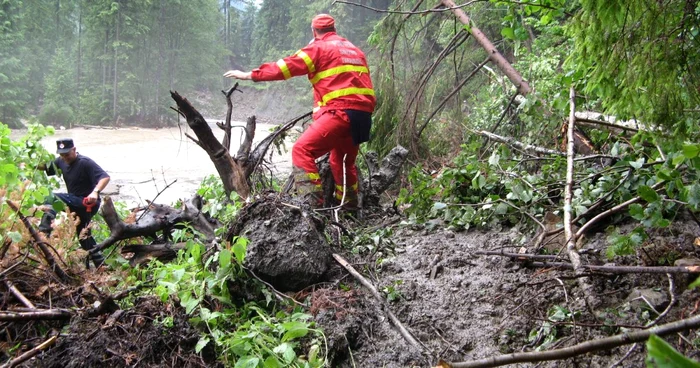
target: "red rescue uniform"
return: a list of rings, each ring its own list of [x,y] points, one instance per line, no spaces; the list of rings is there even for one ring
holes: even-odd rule
[[[320,199],[321,183],[315,160],[326,153],[330,152],[330,164],[336,185],[336,198],[341,199],[345,193],[345,202],[356,204],[358,181],[355,163],[359,148],[352,140],[350,120],[345,110],[355,110],[368,113],[374,112],[376,100],[368,66],[364,53],[350,42],[333,32],[329,32],[320,36],[293,55],[275,62],[267,63],[252,71],[252,79],[257,82],[264,81],[285,80],[296,76],[307,75],[313,87],[314,97],[313,123],[296,142],[292,151],[292,162],[296,169],[295,178],[299,194],[316,194]],[[344,187],[350,189],[343,194]]]

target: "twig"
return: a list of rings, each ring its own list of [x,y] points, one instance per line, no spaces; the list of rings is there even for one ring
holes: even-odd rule
[[[339,3],[351,5],[360,7],[364,8],[380,13],[400,14],[415,15],[432,13],[436,13],[448,11],[465,7],[477,2],[483,2],[486,0],[473,0],[466,3],[460,5],[456,5],[452,7],[437,7],[426,10],[420,11],[415,10],[409,11],[403,11],[383,9],[376,8],[361,4],[347,1],[343,0],[334,0],[333,3]]]
[[[456,368],[480,368],[493,367],[517,363],[559,360],[573,357],[596,351],[610,349],[617,347],[647,340],[652,334],[663,336],[683,331],[700,327],[700,314],[690,318],[651,328],[647,330],[625,333],[602,339],[589,341],[565,348],[539,352],[516,353],[498,356],[465,362],[451,363],[449,367]]]
[[[570,111],[567,135],[567,165],[566,180],[564,200],[564,228],[567,252],[576,276],[582,275],[584,271],[581,265],[581,259],[576,247],[577,234],[573,232],[572,215],[573,181],[574,164],[573,162],[575,154],[574,149],[574,128],[576,120],[575,113],[575,102],[576,94],[573,85],[570,88]],[[577,281],[584,294],[586,303],[592,313],[600,304],[600,300],[595,296],[595,292],[587,277],[579,277]]]
[[[162,190],[157,193],[155,197],[151,200],[149,204],[151,203],[155,203],[155,200],[166,190],[176,182],[177,182],[177,178],[170,183],[165,186]],[[150,206],[146,206],[145,210],[144,210],[136,221],[137,222],[141,220],[146,213],[148,213]]]
[[[583,225],[576,233],[577,238],[584,234],[587,229],[600,220],[606,217],[621,211],[629,206],[642,200],[642,198],[638,196],[631,199],[611,208],[608,210],[597,215]],[[667,182],[661,181],[650,188],[657,190]]]
[[[643,273],[661,273],[684,274],[696,274],[700,273],[700,266],[694,266],[672,267],[667,266],[653,267],[631,266],[609,266],[587,265],[581,265],[582,268],[592,272],[600,272],[616,274]],[[569,269],[573,269],[573,264],[561,262],[533,262],[529,264],[536,267],[556,267]]]
[[[11,291],[14,296],[20,301],[28,308],[34,309],[36,308],[14,285],[10,280],[6,280],[5,283],[9,291]]]
[[[38,320],[49,320],[66,319],[70,319],[72,315],[70,311],[65,309],[51,309],[47,310],[36,310],[29,312],[16,312],[0,311],[0,321],[15,321]]]
[[[53,345],[57,339],[58,336],[52,336],[41,344],[30,350],[24,353],[18,357],[5,364],[1,368],[9,368],[17,366],[33,357],[45,349]]]
[[[675,288],[674,284],[673,275],[667,272],[667,276],[669,281],[669,292],[671,300],[669,304],[666,308],[662,313],[658,314],[657,318],[645,325],[645,328],[647,328],[655,325],[663,318],[669,313],[672,308],[677,302],[675,294]]]
[[[70,280],[70,278],[57,263],[55,259],[48,248],[46,244],[41,238],[37,232],[25,216],[21,212],[17,206],[10,200],[6,200],[6,202],[10,208],[12,208],[35,240],[35,244],[39,247],[43,255],[49,266],[54,272],[62,281],[66,281]]]
[[[542,260],[552,260],[563,259],[556,255],[541,255],[527,254],[511,253],[492,251],[477,251],[473,254],[484,255],[491,255],[502,256],[506,257],[517,258],[521,260],[527,259]]]
[[[385,304],[384,300],[374,286],[358,272],[343,258],[339,255],[334,253],[333,256],[340,265],[342,266],[351,274],[363,285],[367,288],[377,301],[381,303],[383,309],[390,319],[392,323],[399,331],[406,341],[416,348],[423,352],[427,352],[427,348],[413,336],[411,332],[407,330],[394,314],[389,309]]]

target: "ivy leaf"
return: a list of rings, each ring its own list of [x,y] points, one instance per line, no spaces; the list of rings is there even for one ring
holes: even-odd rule
[[[435,202],[433,205],[433,211],[438,211],[446,208],[447,206],[448,205],[442,202]]]
[[[508,205],[504,203],[501,203],[496,207],[495,212],[497,215],[503,215],[507,213],[509,208],[509,206]]]
[[[643,185],[638,188],[637,192],[639,196],[647,202],[651,203],[659,200],[659,197],[657,193],[651,187],[644,185]]]
[[[265,368],[279,368],[283,367],[283,366],[276,357],[272,356],[270,356],[264,361],[263,366]]]

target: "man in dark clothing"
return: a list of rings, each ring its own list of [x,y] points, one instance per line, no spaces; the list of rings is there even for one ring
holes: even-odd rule
[[[72,138],[57,140],[57,152],[60,156],[50,165],[46,167],[46,175],[56,175],[60,169],[66,185],[68,193],[52,193],[69,207],[72,212],[76,213],[80,221],[76,228],[76,232],[81,246],[84,250],[89,251],[95,247],[97,243],[91,235],[88,226],[94,214],[98,211],[101,202],[100,194],[110,181],[109,175],[96,163],[92,159],[78,154]],[[52,222],[56,216],[56,211],[52,208],[45,212],[38,229],[49,236],[52,230]],[[89,254],[96,268],[105,261],[101,252],[95,252]],[[86,233],[82,235],[82,231],[87,228]],[[50,200],[47,205],[51,206]]]

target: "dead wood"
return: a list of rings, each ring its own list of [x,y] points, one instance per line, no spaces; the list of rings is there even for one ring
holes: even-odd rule
[[[485,50],[494,64],[505,74],[516,87],[521,95],[526,96],[531,90],[529,85],[522,77],[503,56],[483,33],[483,32],[474,25],[471,20],[464,11],[458,8],[453,0],[441,0],[441,3],[447,7],[451,8],[453,12],[460,21],[462,23],[468,26],[471,33],[477,41]]]
[[[135,245],[124,246],[121,250],[121,254],[128,254],[133,253],[133,256],[129,260],[129,264],[133,267],[149,263],[152,259],[157,259],[162,262],[166,262],[175,259],[179,250],[185,249],[187,243],[176,243],[174,244],[167,243],[163,244]]]
[[[572,216],[573,181],[574,163],[574,132],[576,119],[575,114],[575,102],[576,94],[573,85],[570,89],[570,112],[567,136],[568,140],[567,145],[567,165],[566,180],[564,200],[564,228],[567,252],[575,273],[577,277],[577,281],[584,294],[587,305],[592,313],[602,302],[596,295],[593,287],[586,276],[582,278],[584,271],[581,265],[580,256],[576,248],[576,244],[577,234],[573,231]]]
[[[47,310],[37,310],[26,312],[20,312],[0,311],[0,321],[17,321],[40,320],[56,320],[71,319],[72,314],[69,310],[63,309],[49,309]]]
[[[1,368],[9,368],[18,366],[22,363],[30,359],[38,354],[55,343],[57,339],[57,336],[52,336],[41,344],[29,350],[18,357],[12,360],[0,367]]]
[[[576,233],[576,237],[580,237],[581,235],[585,234],[585,231],[592,227],[595,224],[602,219],[619,212],[624,210],[631,205],[635,203],[639,202],[643,199],[639,196],[633,198],[607,210],[597,215],[583,225]],[[664,180],[650,187],[657,191],[667,183]]]
[[[363,190],[361,192],[363,206],[375,206],[379,205],[380,195],[386,191],[394,182],[398,176],[408,154],[408,150],[401,146],[395,146],[383,159],[380,166],[378,163],[377,154],[373,152],[369,152],[365,157],[369,173],[369,177],[363,182],[362,186]]]
[[[214,232],[215,228],[201,212],[201,205],[199,197],[195,197],[183,203],[183,209],[176,209],[169,206],[156,204],[152,203],[148,206],[146,214],[134,223],[128,224],[122,221],[117,213],[111,198],[105,197],[101,211],[104,219],[110,230],[110,236],[101,243],[97,245],[96,250],[101,250],[121,240],[142,236],[153,236],[160,231],[168,231],[174,228],[180,223],[189,223],[198,231],[205,236],[204,242],[210,242],[215,236]]]
[[[610,266],[588,265],[581,265],[581,269],[594,272],[602,272],[616,274],[641,273],[646,273],[695,274],[700,273],[700,265],[696,266],[680,266],[676,267],[668,266],[649,267],[639,266]],[[573,269],[573,264],[561,262],[534,262],[530,263],[531,266],[540,267],[555,267]]]
[[[333,256],[339,264],[343,267],[364,286],[365,286],[380,304],[382,309],[392,322],[392,323],[403,337],[408,342],[414,347],[424,353],[427,352],[427,348],[413,336],[411,332],[407,330],[394,314],[392,313],[375,287],[349,264],[344,258],[339,255],[334,253]]]
[[[555,255],[540,255],[520,253],[508,253],[496,251],[477,251],[473,254],[482,255],[493,255],[513,258],[517,258],[520,260],[553,260],[562,259],[562,257]]]
[[[27,308],[34,309],[36,308],[33,303],[22,294],[14,285],[10,280],[5,280],[5,284],[8,289],[18,300],[24,304]]]
[[[188,100],[180,95],[176,91],[171,91],[171,96],[176,103],[178,107],[177,111],[185,118],[188,124],[198,138],[198,143],[208,154],[222,180],[225,192],[229,195],[234,191],[243,198],[247,198],[250,194],[250,187],[244,172],[244,167],[233,159],[226,148],[217,140],[208,124],[201,114],[196,110]]]
[[[46,243],[41,237],[28,220],[21,212],[18,207],[11,200],[5,200],[9,207],[13,209],[24,225],[30,233],[35,241],[34,243],[38,246],[44,258],[48,264],[50,269],[59,277],[59,279],[65,282],[70,280],[70,278],[57,263],[54,257]]]
[[[231,98],[232,93],[237,90],[238,83],[234,83],[236,84],[227,91],[222,91],[226,99],[228,108],[227,110],[226,119],[223,125],[217,124],[224,132],[224,137],[222,143],[222,145],[227,149],[225,150],[230,151],[231,133],[232,126],[231,125],[231,121],[233,106]]]
[[[487,358],[466,362],[450,363],[448,367],[457,368],[480,368],[493,367],[516,363],[548,361],[565,359],[601,350],[608,350],[613,348],[647,340],[652,334],[662,336],[664,336],[700,327],[700,314],[693,317],[662,325],[645,330],[625,333],[602,339],[589,341],[568,347],[554,350],[539,352],[515,353]]]

